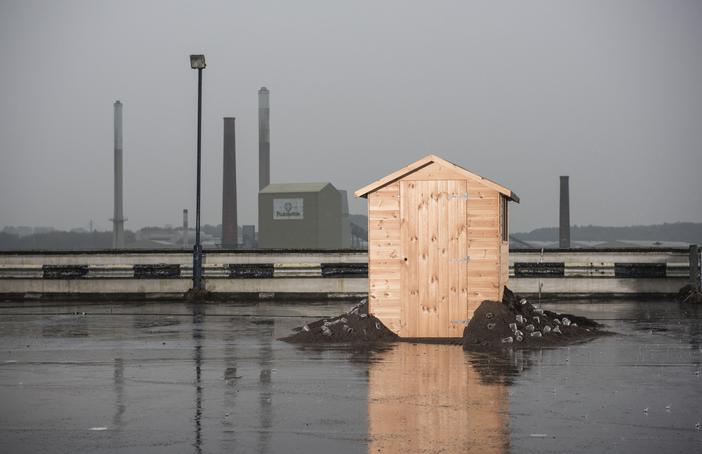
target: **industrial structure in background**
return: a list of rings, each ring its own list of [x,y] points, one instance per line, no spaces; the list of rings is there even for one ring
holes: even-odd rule
[[[320,183],[294,183],[270,184],[259,192],[258,215],[259,236],[258,247],[268,249],[338,249],[349,248],[351,244],[351,236],[343,234],[350,232],[348,214],[345,209],[346,203],[342,199],[342,194],[329,181]]]
[[[223,120],[223,165],[222,228],[221,247],[225,249],[236,249],[238,244],[237,203],[236,170],[235,118],[226,116]]]
[[[223,144],[222,217],[221,231],[205,233],[202,243],[209,248],[238,249],[274,248],[295,249],[327,249],[364,248],[367,244],[366,219],[354,222],[348,210],[348,196],[346,190],[338,190],[331,182],[313,183],[292,183],[270,184],[270,91],[262,86],[258,92],[259,164],[258,233],[255,225],[238,226],[237,205],[236,145],[235,117],[223,117]],[[183,210],[182,228],[162,227],[146,227],[138,232],[129,245],[125,245],[123,203],[123,142],[122,103],[117,100],[114,104],[114,213],[111,220],[113,224],[113,249],[187,248],[192,246],[194,238],[188,226],[188,209]]]
[[[338,190],[340,196],[341,206],[341,228],[342,248],[352,248],[354,243],[352,236],[353,232],[349,210],[348,199],[348,194],[346,190]]]
[[[262,87],[258,93],[259,145],[259,191],[263,189],[270,184],[270,118],[269,95],[269,91],[266,87]]]
[[[270,91],[262,86],[258,92],[259,110],[259,172],[258,217],[262,232],[259,236],[255,225],[237,225],[235,118],[224,117],[223,150],[223,200],[222,225],[205,225],[201,240],[206,249],[227,248],[241,248],[245,249],[268,248],[302,249],[307,248],[339,248],[366,249],[368,245],[367,216],[358,214],[349,215],[346,191],[337,189],[330,183],[288,183],[267,188],[270,184]],[[657,226],[607,227],[589,226],[570,226],[569,176],[560,176],[559,225],[509,236],[513,249],[555,249],[685,248],[700,241],[693,223],[676,223]],[[188,209],[183,210],[182,227],[162,226],[146,226],[134,232],[125,230],[123,206],[123,104],[118,100],[113,103],[114,115],[114,210],[112,219],[112,235],[103,239],[100,248],[133,249],[171,249],[193,247],[195,232],[188,227]],[[3,246],[6,250],[67,249],[86,250],[96,243],[93,229],[76,228],[71,230],[70,234],[91,233],[90,239],[72,237],[59,240],[60,235],[67,232],[56,231],[51,227],[5,226],[0,232],[5,235]],[[314,212],[321,212],[319,224],[330,231],[327,237],[335,240],[313,241],[311,229],[303,236],[295,233],[298,226],[304,224],[302,216],[306,217]],[[274,219],[274,206],[286,208],[285,199],[302,199],[300,218]],[[301,186],[314,187],[318,189],[294,192]],[[338,193],[338,199],[326,196],[334,191]],[[333,206],[330,213],[321,213],[327,206]],[[341,219],[338,223],[329,219],[336,216]],[[289,209],[294,212],[295,204],[290,202]]]
[[[255,227],[255,225],[243,225],[241,229],[242,231],[242,249],[255,249],[257,246],[257,237]]]
[[[188,236],[188,210],[183,208],[182,236],[182,247],[183,249],[187,249],[189,245]]]
[[[123,133],[122,110],[122,103],[118,100],[114,102],[114,208],[112,221],[113,225],[113,248],[118,249],[125,249],[124,232],[124,223],[126,220],[123,215]]]
[[[270,179],[270,92],[265,86],[258,91],[259,139],[258,239],[252,238],[252,232],[247,228],[243,234],[245,238],[243,247],[248,248],[255,242],[258,248],[271,249],[331,249],[350,248],[352,244],[362,244],[362,239],[352,240],[353,234],[363,237],[364,227],[351,228],[346,191],[337,189],[331,182],[313,183],[289,183],[271,184]]]
[[[560,176],[560,201],[559,224],[559,248],[567,249],[571,247],[570,217],[569,202],[569,176]]]

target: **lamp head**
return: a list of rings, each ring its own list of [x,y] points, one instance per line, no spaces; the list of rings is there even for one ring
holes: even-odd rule
[[[200,54],[201,55],[190,55],[190,60],[192,70],[193,69],[203,69],[206,67],[205,56]]]

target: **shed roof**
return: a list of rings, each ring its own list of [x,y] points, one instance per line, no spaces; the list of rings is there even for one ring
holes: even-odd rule
[[[471,172],[457,165],[443,159],[435,155],[430,154],[415,162],[406,166],[401,169],[386,176],[358,190],[353,194],[357,197],[367,197],[367,194],[395,181],[432,163],[437,163],[447,167],[468,178],[481,183],[499,192],[515,202],[519,203],[519,197],[509,189],[481,176]]]
[[[326,182],[321,182],[317,183],[286,183],[270,184],[259,191],[261,193],[291,193],[314,192],[319,192],[332,183]]]

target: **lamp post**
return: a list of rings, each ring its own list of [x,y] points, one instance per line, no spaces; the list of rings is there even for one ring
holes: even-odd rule
[[[191,69],[198,69],[198,88],[197,149],[196,209],[196,233],[193,260],[193,290],[204,290],[202,275],[202,246],[200,242],[200,204],[201,182],[201,122],[202,100],[202,71],[206,66],[204,55],[190,55]]]

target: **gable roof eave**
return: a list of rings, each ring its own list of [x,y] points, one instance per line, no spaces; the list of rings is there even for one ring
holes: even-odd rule
[[[475,181],[477,181],[493,189],[502,194],[512,201],[519,203],[519,197],[512,191],[488,179],[473,173],[457,165],[443,159],[435,155],[430,154],[398,170],[354,192],[354,196],[366,198],[368,193],[372,192],[426,166],[432,163],[436,163],[441,164]]]

